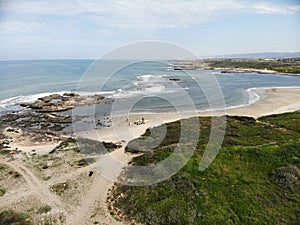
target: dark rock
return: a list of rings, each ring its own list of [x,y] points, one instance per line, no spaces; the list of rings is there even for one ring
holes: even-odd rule
[[[64,93],[63,96],[71,97],[75,97],[79,96],[79,94],[71,92],[72,93]]]
[[[171,78],[168,80],[173,81],[177,82],[181,80],[178,78]]]

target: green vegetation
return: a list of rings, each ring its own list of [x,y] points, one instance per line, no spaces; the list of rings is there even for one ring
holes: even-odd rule
[[[49,153],[52,154],[56,151],[63,151],[72,150],[76,152],[80,152],[83,154],[104,154],[108,152],[114,151],[115,149],[120,147],[120,146],[113,143],[111,143],[101,142],[89,139],[83,138],[78,138],[76,139],[70,138],[63,142],[53,150]]]
[[[0,154],[3,155],[9,155],[11,151],[12,150],[10,150],[3,148],[1,149],[0,147]]]
[[[51,211],[51,207],[49,205],[46,205],[42,206],[40,209],[39,207],[38,213],[42,214],[43,213],[47,213]]]
[[[208,60],[204,61],[211,67],[218,68],[242,68],[247,69],[245,68],[258,69],[264,69],[273,70],[282,73],[300,74],[300,58],[293,58],[289,59],[276,59],[272,60],[264,59],[216,59]]]
[[[6,192],[6,191],[0,187],[0,197],[4,196]]]
[[[0,224],[3,225],[31,225],[30,219],[28,215],[24,213],[18,213],[11,210],[7,210],[9,211],[4,211],[0,212]]]
[[[300,163],[300,112],[258,118],[258,122],[252,118],[242,117],[227,117],[227,130],[222,147],[214,162],[203,172],[198,171],[198,166],[204,151],[211,128],[210,118],[200,118],[201,126],[199,142],[193,156],[180,172],[166,180],[155,185],[137,187],[117,186],[112,193],[113,196],[122,196],[112,204],[129,218],[145,224],[165,225],[170,224],[176,225],[203,224],[300,224],[300,173],[299,169]],[[160,161],[169,155],[178,141],[177,133],[180,129],[179,122],[167,124],[167,134],[165,139],[158,147],[151,151],[134,158],[132,164],[137,165],[145,165]],[[126,151],[134,152],[133,146],[142,143],[137,139],[132,141]],[[140,140],[145,139],[150,133],[149,129]],[[142,148],[147,149],[148,142]]]

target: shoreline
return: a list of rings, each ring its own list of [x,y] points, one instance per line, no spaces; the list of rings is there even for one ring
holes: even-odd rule
[[[275,75],[292,76],[300,76],[300,74],[296,73],[289,73],[281,72],[273,70],[262,69],[246,68],[214,68],[214,70],[221,70],[221,73],[225,74],[228,73],[237,73],[241,74],[246,73],[251,73],[266,74]]]
[[[92,132],[93,139],[99,138],[102,141],[122,142],[126,141],[127,144],[131,139],[137,138],[145,132],[147,128],[152,127],[179,120],[197,116],[201,117],[212,116],[222,116],[226,115],[231,116],[246,116],[256,118],[274,114],[278,114],[300,110],[300,87],[279,87],[267,88],[252,88],[248,89],[259,95],[263,94],[264,97],[252,103],[243,106],[239,106],[232,108],[227,108],[224,110],[205,111],[185,113],[181,115],[170,113],[143,113],[133,114],[128,117],[129,121],[133,124],[133,122],[144,118],[146,124],[128,126],[127,117],[123,116],[113,118],[113,125],[109,128],[104,128],[96,131],[96,133]],[[87,135],[91,135],[91,133],[87,131]],[[256,93],[260,91],[262,93]]]
[[[75,135],[82,135],[83,137],[101,141],[120,143],[127,143],[131,140],[140,137],[145,132],[147,128],[155,127],[163,124],[193,117],[201,117],[222,116],[226,115],[231,116],[246,116],[256,118],[269,115],[295,111],[300,110],[300,90],[300,86],[294,87],[260,87],[250,88],[245,91],[247,92],[250,99],[252,92],[258,97],[253,102],[249,99],[248,104],[233,106],[223,109],[206,110],[191,112],[181,112],[181,114],[171,113],[133,113],[128,116],[124,115],[119,115],[112,118],[112,126],[99,129],[90,130],[81,132]],[[31,146],[27,145],[22,145],[22,143],[14,143],[13,148],[22,149],[22,146],[28,153]],[[144,118],[146,124],[136,125],[133,123],[142,119],[140,118]],[[47,151],[41,149],[43,145],[40,145],[36,153],[42,152],[46,155]],[[54,147],[58,145],[58,143],[53,144],[47,143],[45,146],[50,144]],[[37,147],[36,145],[32,145],[32,148]],[[129,127],[129,121],[131,124]],[[48,146],[47,149],[51,149]]]

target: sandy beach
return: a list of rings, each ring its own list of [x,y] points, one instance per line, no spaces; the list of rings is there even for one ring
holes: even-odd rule
[[[269,89],[262,89],[252,90],[264,96],[258,101],[253,104],[242,107],[217,111],[197,112],[181,114],[147,114],[129,115],[129,117],[121,116],[123,117],[113,117],[113,122],[112,127],[99,130],[92,134],[93,138],[103,141],[120,142],[127,142],[142,135],[148,127],[154,127],[162,124],[196,116],[202,117],[207,116],[220,116],[224,115],[241,116],[245,116],[257,118],[263,116],[300,110],[300,88],[271,88]],[[134,125],[134,121],[138,121],[144,118],[146,124]]]
[[[161,125],[170,122],[195,116],[218,116],[225,115],[248,116],[256,118],[262,116],[300,110],[300,88],[274,88],[264,90],[260,89],[256,91],[265,96],[262,99],[254,104],[243,107],[219,111],[196,113],[189,113],[181,115],[175,114],[144,114],[124,116],[113,118],[111,127],[80,134],[85,137],[101,141],[118,143],[123,146],[108,154],[100,156],[97,161],[85,167],[74,170],[67,171],[66,166],[62,166],[57,174],[48,181],[43,179],[37,174],[35,170],[31,170],[22,158],[14,162],[8,162],[1,160],[1,163],[18,171],[25,179],[28,185],[26,190],[20,189],[22,194],[7,194],[0,202],[3,208],[9,208],[13,204],[21,202],[24,196],[35,196],[34,189],[30,190],[38,184],[38,191],[46,193],[46,197],[40,196],[39,201],[47,203],[47,196],[56,199],[50,204],[53,212],[57,211],[64,214],[66,218],[66,224],[78,225],[87,224],[92,224],[92,221],[101,221],[101,224],[124,224],[116,220],[111,216],[107,207],[107,195],[117,179],[123,168],[127,166],[133,156],[124,152],[126,144],[131,140],[138,137],[144,133],[147,128]],[[58,197],[48,190],[52,185],[63,181],[76,184],[80,187],[76,192],[72,192],[72,197],[76,195],[74,202],[70,206],[70,200]],[[24,146],[20,143],[12,143],[12,147],[22,151],[29,156],[35,153],[39,155],[45,155],[59,144],[40,146]],[[99,172],[99,174],[89,179],[87,175],[89,171]],[[139,125],[135,125],[134,122],[140,120],[144,117],[144,124]],[[81,184],[85,187],[81,189]],[[89,215],[94,214],[93,218]]]

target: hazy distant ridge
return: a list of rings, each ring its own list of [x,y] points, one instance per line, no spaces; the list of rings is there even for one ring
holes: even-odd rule
[[[215,58],[289,58],[300,57],[300,52],[282,52],[284,53],[276,52],[265,52],[263,53],[255,53],[237,54],[233,54],[219,55],[213,57]]]

